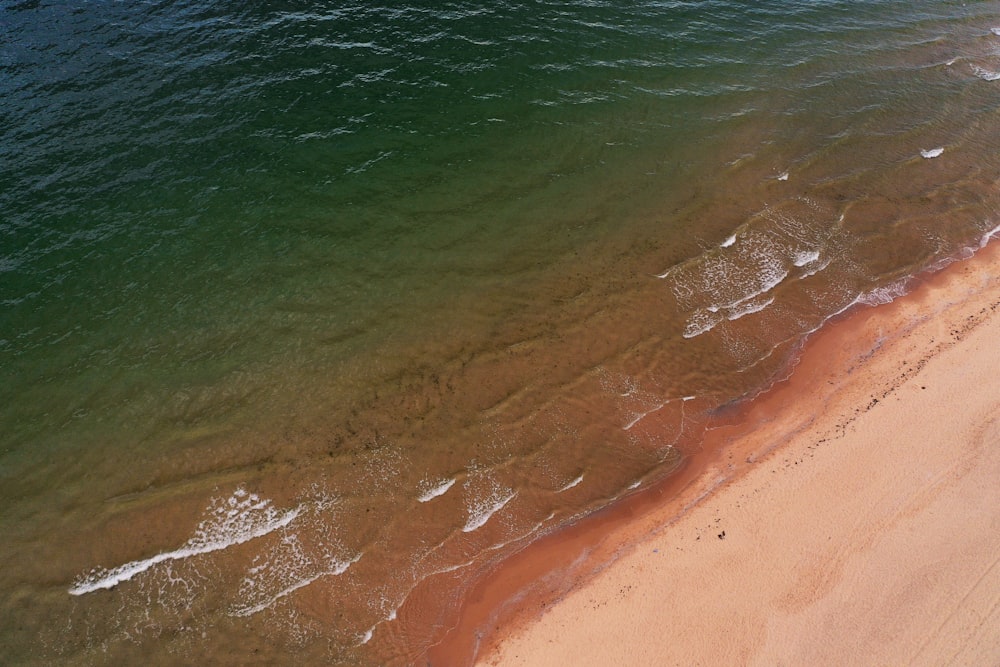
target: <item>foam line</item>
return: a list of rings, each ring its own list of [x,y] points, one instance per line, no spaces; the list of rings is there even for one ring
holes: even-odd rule
[[[563,487],[559,489],[556,493],[561,493],[570,489],[576,486],[582,482],[584,478],[583,473]]]
[[[344,573],[347,569],[361,558],[360,554],[348,562],[338,562],[332,570],[324,571],[303,579],[294,583],[257,604],[235,610],[229,615],[240,617],[248,617],[256,614],[270,607],[279,600],[300,589],[305,587],[326,576],[337,576]]]
[[[444,494],[455,484],[456,479],[452,479],[446,480],[429,489],[418,497],[418,501],[424,503]]]
[[[991,229],[982,236],[979,244],[977,249],[981,249],[986,246],[993,237],[1000,233],[1000,224]]]
[[[710,313],[718,313],[719,311],[732,309],[742,305],[749,301],[769,292],[782,283],[790,274],[789,270],[783,268],[779,271],[776,271],[766,280],[761,283],[757,290],[726,303],[718,304],[711,304],[703,309]]]
[[[802,267],[818,260],[820,255],[819,251],[805,251],[794,254],[793,264],[797,267]]]
[[[470,510],[470,515],[466,524],[463,528],[463,532],[471,532],[479,528],[489,521],[491,517],[517,495],[517,491],[511,491],[507,496],[494,502],[493,504],[485,507],[481,506],[474,510]]]
[[[799,277],[799,279],[804,279],[809,277],[828,267],[832,260],[833,259],[828,257],[824,261],[820,262],[811,268],[803,272]]]
[[[702,324],[689,320],[682,335],[684,338],[688,339],[696,337],[713,329],[722,320],[721,316],[706,323]]]
[[[991,71],[983,68],[976,65],[972,65],[973,72],[980,78],[986,81],[993,81],[1000,80],[1000,73]]]
[[[236,525],[245,529],[228,533],[223,533],[214,539],[204,539],[204,528],[200,526],[198,534],[176,550],[159,553],[147,559],[132,561],[109,570],[97,570],[81,578],[68,590],[71,595],[77,596],[103,589],[110,589],[119,584],[133,578],[158,564],[169,561],[178,560],[222,550],[263,536],[287,526],[301,513],[301,506],[280,514],[275,514],[271,508],[269,500],[260,501],[252,494],[249,498],[250,505],[244,504],[240,509],[262,510],[268,515],[266,520],[247,527],[239,524],[248,522],[251,517],[237,515],[233,509],[227,519],[244,519]]]
[[[679,398],[670,398],[651,409],[645,412],[640,413],[630,422],[622,428],[627,431],[649,414],[656,412],[669,404],[679,400],[683,403],[694,399],[697,397],[693,395]]]
[[[747,315],[759,312],[774,302],[774,297],[772,296],[763,301],[748,303],[737,309],[733,309],[730,313],[726,314],[729,321],[734,321]]]

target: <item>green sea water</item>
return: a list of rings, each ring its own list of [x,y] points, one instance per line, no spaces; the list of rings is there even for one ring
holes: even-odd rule
[[[9,539],[0,552],[0,643],[13,664],[224,663],[323,661],[335,664],[411,664],[447,630],[468,583],[518,547],[665,475],[685,456],[696,456],[699,436],[720,407],[752,396],[781,372],[803,339],[837,312],[904,294],[911,277],[969,253],[997,230],[1000,7],[995,2],[704,2],[434,3],[395,6],[73,2],[3,3],[0,11],[0,525]]]

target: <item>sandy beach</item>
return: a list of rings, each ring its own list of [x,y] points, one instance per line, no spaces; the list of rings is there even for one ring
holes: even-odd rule
[[[994,244],[926,279],[908,295],[886,306],[860,309],[813,336],[791,377],[757,400],[739,425],[715,429],[706,445],[706,463],[666,500],[606,527],[599,544],[580,549],[583,538],[559,548],[593,565],[555,568],[542,583],[526,586],[478,632],[481,665],[868,665],[1000,664],[1000,359],[995,342],[1000,339],[1000,244]]]

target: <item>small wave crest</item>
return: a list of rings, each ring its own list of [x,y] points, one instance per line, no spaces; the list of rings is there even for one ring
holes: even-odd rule
[[[795,253],[794,252],[793,261],[794,266],[800,268],[815,262],[819,259],[820,255],[819,251],[799,251]]]
[[[578,485],[582,482],[584,478],[583,473],[576,478],[565,485],[556,491],[556,493],[561,493],[573,488]]]
[[[904,280],[899,280],[884,286],[874,288],[859,295],[854,302],[873,306],[885,305],[906,294],[907,290],[908,281]]]
[[[1000,80],[1000,72],[991,71],[976,65],[971,65],[973,72],[980,78],[986,81],[993,81]]]
[[[268,555],[268,559],[255,565],[244,579],[240,588],[240,596],[255,602],[234,608],[229,615],[236,617],[248,617],[266,610],[283,598],[325,577],[341,575],[360,559],[362,554],[357,554],[353,558],[345,560],[327,554],[318,559],[306,553],[302,546],[298,537],[293,535],[282,540],[286,548]],[[275,582],[280,584],[276,591],[269,591]]]
[[[428,488],[418,497],[418,502],[425,503],[444,494],[457,482],[455,478],[444,480]]]
[[[1000,223],[998,225],[990,229],[981,236],[978,246],[979,249],[981,249],[987,245],[990,241],[1000,233]]]
[[[832,263],[832,257],[827,257],[821,261],[818,260],[811,264],[803,265],[807,267],[799,276],[799,280],[804,279],[814,275],[825,269]]]
[[[724,304],[713,304],[703,308],[697,309],[690,315],[682,336],[686,338],[693,338],[709,331],[723,321],[734,321],[752,313],[759,312],[774,301],[774,296],[763,298],[789,275],[789,270],[782,270],[772,274],[753,292],[733,302]]]
[[[814,274],[827,266],[831,258],[820,259],[836,226],[830,224],[837,212],[826,204],[801,195],[764,208],[749,218],[741,227],[718,246],[666,270],[656,277],[668,280],[679,307],[688,313],[682,333],[683,338],[693,338],[710,331],[720,324],[760,312],[775,301],[774,291],[793,274],[800,278]]]
[[[462,530],[467,533],[474,531],[486,524],[494,514],[500,510],[515,497],[517,496],[517,491],[509,490],[506,493],[495,491],[485,498],[481,500],[471,503],[468,507],[469,515],[466,523]]]
[[[726,316],[729,321],[734,321],[748,315],[759,312],[774,302],[774,296],[768,296],[767,298],[761,299],[755,299],[747,301],[737,308],[730,309],[730,311]]]
[[[77,596],[103,589],[109,589],[138,575],[161,563],[184,559],[225,549],[263,536],[287,526],[298,517],[302,510],[301,506],[285,511],[274,508],[269,500],[247,492],[241,486],[227,499],[214,499],[207,510],[208,517],[199,523],[194,536],[178,549],[157,554],[149,558],[129,562],[111,569],[98,568],[80,577],[69,590],[69,594]]]

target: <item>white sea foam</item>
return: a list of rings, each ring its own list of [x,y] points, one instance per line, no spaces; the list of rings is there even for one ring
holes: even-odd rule
[[[820,255],[819,251],[801,251],[794,254],[793,261],[794,266],[798,267],[802,267],[812,263],[818,260]]]
[[[555,492],[557,493],[561,493],[575,487],[582,482],[584,478],[583,473],[576,478]]]
[[[762,311],[764,308],[773,303],[774,297],[772,296],[766,299],[751,301],[744,303],[740,307],[731,309],[726,317],[730,321],[734,321],[748,315]]]
[[[456,479],[451,479],[445,480],[428,489],[418,497],[418,501],[424,503],[429,501],[444,494],[455,484]]]
[[[736,239],[736,234],[733,234],[721,243],[719,247],[726,248],[731,246],[735,243]]]
[[[832,257],[827,257],[821,262],[816,263],[800,275],[798,279],[803,279],[811,276],[828,267],[832,260]]]
[[[319,572],[292,583],[286,587],[254,604],[233,610],[229,615],[239,617],[248,617],[256,614],[272,606],[279,600],[291,594],[300,589],[310,585],[321,578],[329,576],[338,576],[346,572],[348,568],[361,558],[361,554],[348,561],[335,561],[330,569]]]
[[[791,273],[786,269],[782,269],[761,276],[762,280],[755,290],[733,301],[722,304],[712,304],[704,308],[695,310],[689,318],[682,336],[686,338],[693,338],[699,335],[706,333],[725,320],[731,321],[753,312],[757,312],[773,301],[773,297],[763,304],[759,305],[758,297],[766,294],[779,285]]]
[[[978,248],[981,249],[986,246],[993,237],[1000,233],[1000,224],[999,224],[988,231],[981,237],[980,242]]]
[[[273,606],[279,601],[325,577],[340,576],[362,557],[361,551],[350,557],[336,536],[336,524],[324,510],[329,508],[329,503],[322,502],[308,505],[309,515],[302,518],[302,525],[297,532],[284,531],[278,543],[271,543],[257,555],[240,584],[238,591],[238,605],[229,612],[231,616],[246,617],[259,613]]]
[[[622,427],[625,432],[629,430],[633,427],[646,416],[649,412],[641,412],[643,413],[638,413],[633,417],[629,423]]]
[[[976,65],[971,65],[973,72],[980,78],[986,81],[993,81],[1000,80],[1000,73],[985,69]]]
[[[770,272],[761,274],[762,279],[757,290],[753,291],[742,298],[729,304],[727,307],[730,308],[738,306],[746,301],[769,292],[775,288],[788,277],[790,271],[782,266],[774,265],[770,267]]]
[[[904,278],[884,286],[875,288],[860,294],[850,303],[839,311],[828,316],[824,323],[857,304],[864,304],[872,306],[878,306],[890,303],[896,299],[907,294],[910,283],[910,279]],[[994,236],[1000,234],[1000,223],[983,234],[977,246],[968,248],[970,256],[987,245]],[[951,263],[952,259],[947,259],[942,263],[937,266],[941,269]]]
[[[471,532],[479,528],[489,521],[492,516],[501,509],[517,495],[517,491],[509,490],[506,495],[501,496],[499,492],[495,492],[483,500],[469,506],[469,515],[466,523],[462,530],[465,532]]]
[[[861,303],[873,306],[885,305],[906,294],[907,280],[899,280],[884,286],[875,288],[861,294],[855,299],[855,303]]]
[[[997,36],[1000,36],[1000,27],[993,27],[995,28],[991,28],[991,33]]]
[[[724,319],[714,311],[708,310],[700,310],[693,313],[689,319],[681,336],[688,339],[696,337],[711,330]]]
[[[789,172],[786,171],[781,174],[777,177],[777,180],[782,181],[787,181],[789,177]]]
[[[227,500],[215,499],[208,508],[209,516],[198,525],[194,536],[178,549],[157,554],[149,558],[130,562],[111,569],[97,569],[79,578],[69,590],[70,594],[77,596],[103,589],[109,589],[138,575],[161,563],[188,558],[221,550],[247,542],[288,526],[302,511],[301,506],[285,511],[281,511],[271,506],[271,501],[238,488]]]
[[[937,148],[926,150],[921,149],[920,153],[924,159],[932,159],[940,156],[944,151],[944,147],[937,147]]]
[[[739,307],[748,301],[765,294],[771,291],[787,278],[790,272],[783,267],[773,266],[769,272],[760,274],[758,284],[749,292],[731,301],[719,304],[711,304],[704,309],[711,313],[716,313]]]

